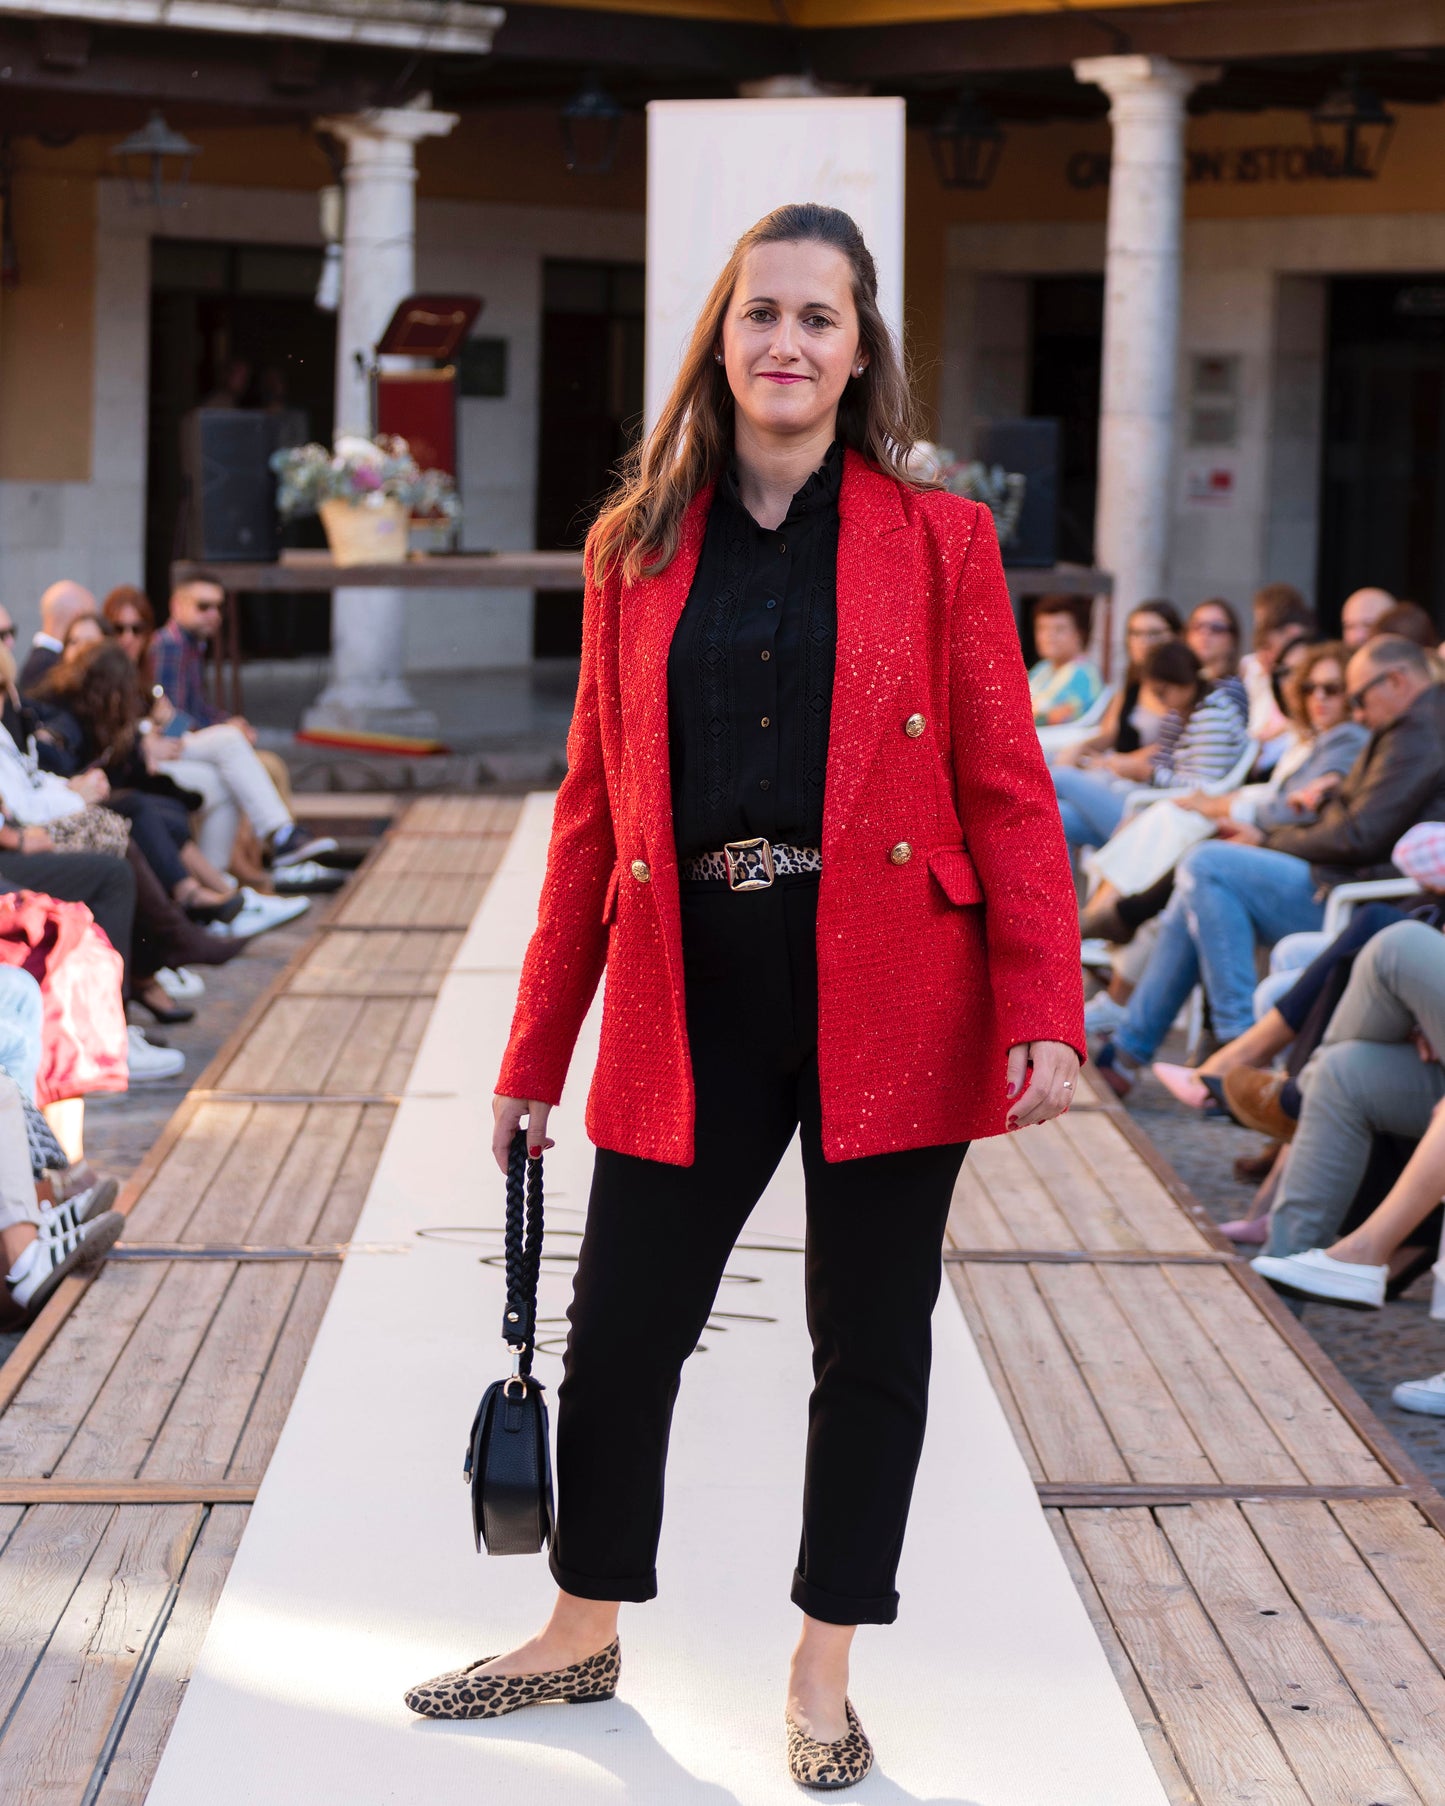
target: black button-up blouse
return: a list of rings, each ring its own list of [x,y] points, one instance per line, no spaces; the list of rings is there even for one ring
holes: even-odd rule
[[[794,495],[784,522],[776,529],[760,528],[740,499],[735,464],[725,472],[715,492],[694,579],[670,646],[668,663],[669,745],[675,840],[680,860],[754,835],[800,846],[821,846],[823,797],[836,646],[836,566],[843,449],[835,440],[822,465]]]

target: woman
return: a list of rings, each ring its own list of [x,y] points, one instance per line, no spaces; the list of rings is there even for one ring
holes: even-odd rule
[[[803,1550],[792,1593],[805,1614],[787,1694],[788,1761],[800,1783],[847,1786],[869,1770],[872,1750],[845,1693],[855,1625],[895,1618],[894,1575],[924,1423],[929,1337],[948,1202],[969,1138],[1057,1116],[1073,1094],[1083,1025],[1072,886],[1047,782],[990,515],[902,474],[918,433],[896,346],[878,308],[875,266],[851,218],[829,207],[783,207],[746,232],[709,295],[670,398],[587,544],[583,665],[541,902],[492,1109],[499,1166],[520,1123],[540,1151],[578,1030],[605,964],[606,1005],[586,1124],[597,1149],[557,1411],[558,1510],[550,1563],[560,1589],[548,1626],[521,1648],[411,1690],[411,1708],[432,1716],[491,1716],[540,1699],[607,1696],[616,1685],[618,1602],[652,1598],[667,1427],[681,1363],[697,1341],[731,1246],[801,1121],[810,1232],[806,1274],[818,1380],[811,1402]]]
[[[1087,713],[1098,697],[1104,681],[1099,671],[1086,657],[1091,608],[1088,598],[1061,595],[1041,597],[1033,613],[1033,636],[1040,658],[1028,673],[1035,725],[1040,726],[1068,725]]]
[[[1165,717],[1160,737],[1149,750],[1147,777],[1142,780],[1066,769],[1053,772],[1067,839],[1071,846],[1102,846],[1121,825],[1131,792],[1143,786],[1172,789],[1219,782],[1239,760],[1247,743],[1242,712],[1231,689],[1213,686],[1203,674],[1198,657],[1182,641],[1169,641],[1155,647],[1144,660],[1142,692]]]
[[[155,630],[154,612],[147,596],[136,586],[122,585],[110,590],[102,603],[101,614],[117,641],[131,658],[148,693],[151,681],[149,658],[150,642]]]
[[[1128,615],[1125,630],[1125,649],[1128,662],[1123,686],[1112,698],[1095,733],[1052,755],[1049,762],[1055,767],[1104,770],[1145,783],[1149,772],[1147,748],[1158,738],[1164,717],[1152,710],[1142,690],[1142,660],[1154,646],[1181,635],[1182,623],[1172,604],[1159,599],[1141,604]]]
[[[134,842],[173,898],[195,921],[232,921],[243,905],[238,890],[201,853],[190,832],[191,797],[164,776],[151,775],[142,752],[142,726],[148,726],[146,700],[128,653],[108,638],[74,653],[69,645],[34,693],[48,734],[75,772],[100,769],[111,784],[106,805],[130,820]]]
[[[1197,605],[1188,616],[1183,638],[1198,659],[1205,676],[1214,686],[1229,695],[1244,717],[1249,713],[1249,698],[1239,674],[1240,660],[1240,626],[1231,605],[1222,598],[1210,598]]]

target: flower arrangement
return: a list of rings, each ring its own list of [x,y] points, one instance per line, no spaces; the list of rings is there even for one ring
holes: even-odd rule
[[[453,478],[441,471],[420,469],[405,439],[383,434],[374,439],[345,433],[337,435],[332,451],[316,442],[274,452],[269,463],[278,478],[277,504],[284,517],[319,511],[323,503],[338,501],[355,508],[378,509],[393,503],[415,516],[439,515],[453,521],[460,511]]]
[[[923,480],[936,482],[949,491],[987,505],[994,516],[1000,547],[1008,547],[1016,533],[1025,498],[1027,479],[1022,473],[1007,473],[1001,465],[986,466],[980,461],[962,461],[951,450],[922,440],[914,448],[909,460],[910,472]]]

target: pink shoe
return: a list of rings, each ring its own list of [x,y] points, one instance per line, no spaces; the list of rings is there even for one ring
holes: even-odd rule
[[[1237,1219],[1220,1225],[1220,1233],[1230,1240],[1244,1245],[1262,1245],[1268,1240],[1268,1214],[1251,1219]]]
[[[1154,1075],[1171,1095],[1188,1108],[1200,1110],[1210,1101],[1210,1094],[1194,1069],[1178,1065],[1161,1062],[1155,1062],[1152,1068]]]

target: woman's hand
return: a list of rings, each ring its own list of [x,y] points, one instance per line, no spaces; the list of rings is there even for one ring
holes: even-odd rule
[[[514,1134],[526,1117],[529,1154],[534,1155],[555,1145],[554,1141],[546,1137],[546,1123],[551,1106],[547,1103],[495,1095],[493,1101],[494,1127],[492,1142],[492,1151],[499,1167],[504,1174],[508,1171],[510,1145]]]
[[[68,781],[69,787],[84,799],[87,804],[94,805],[103,802],[110,792],[110,784],[105,772],[94,766],[77,774]]]
[[[1077,1053],[1066,1044],[1048,1041],[1014,1045],[1009,1049],[1007,1068],[1008,1096],[1017,1100],[1010,1109],[1008,1124],[1010,1130],[1041,1124],[1068,1111],[1076,1089],[1080,1065]]]

